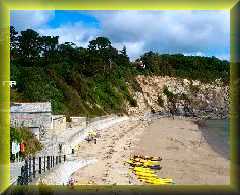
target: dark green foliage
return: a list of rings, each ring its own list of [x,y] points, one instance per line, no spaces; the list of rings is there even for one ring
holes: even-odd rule
[[[159,96],[157,100],[159,106],[162,107],[164,106],[164,102],[161,96]]]
[[[21,140],[21,136],[19,132],[19,130],[18,132],[16,128],[12,128],[11,126],[10,131],[10,142],[11,142],[15,141],[19,143],[23,140]]]
[[[198,93],[200,89],[200,87],[196,85],[193,85],[191,81],[189,88],[190,90],[193,94],[194,94]]]
[[[169,76],[199,80],[203,82],[210,82],[216,79],[221,78],[227,85],[230,77],[230,69],[229,62],[224,60],[222,61],[215,57],[211,57],[189,56],[185,56],[181,54],[177,54],[173,55],[165,54],[160,55],[160,54],[152,52],[147,52],[139,58],[142,60],[146,67],[144,71],[145,74],[151,74],[158,75]]]
[[[213,80],[220,77],[226,84],[229,80],[229,62],[223,61],[213,58],[186,56],[180,54],[174,55],[161,55],[151,52],[146,53],[137,60],[142,60],[147,67],[144,69],[139,68],[136,64],[129,61],[126,47],[119,51],[111,45],[111,41],[105,37],[99,37],[89,42],[88,48],[78,47],[73,43],[67,42],[60,44],[57,42],[59,37],[41,36],[36,32],[30,29],[23,31],[19,35],[12,26],[11,28],[11,80],[17,81],[17,86],[11,90],[11,101],[26,101],[30,102],[39,101],[51,101],[54,113],[58,114],[92,116],[103,115],[109,113],[124,113],[126,100],[132,106],[137,106],[137,102],[133,98],[129,91],[129,87],[135,91],[143,91],[134,77],[138,75],[164,75],[186,78],[197,79],[205,81]],[[165,88],[165,92],[169,99],[174,100],[174,95]]]
[[[184,93],[181,93],[179,99],[182,100],[189,101],[189,97]]]
[[[164,86],[163,91],[164,94],[170,99],[171,99],[175,96],[174,95],[171,91],[168,90],[167,86]]]
[[[10,142],[15,141],[19,142],[17,143],[25,142],[26,146],[25,153],[25,155],[33,154],[41,150],[42,149],[42,145],[41,144],[35,137],[32,133],[31,131],[26,128],[10,128]]]

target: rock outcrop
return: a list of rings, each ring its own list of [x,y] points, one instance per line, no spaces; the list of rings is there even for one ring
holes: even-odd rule
[[[156,76],[144,76],[140,75],[135,78],[140,86],[141,90],[137,91],[130,89],[133,96],[137,103],[137,107],[132,107],[128,104],[127,107],[128,114],[135,115],[142,115],[147,112],[152,112],[169,113],[172,107],[174,107],[174,113],[177,115],[193,116],[203,118],[213,118],[211,119],[228,118],[229,98],[229,86],[225,86],[220,80],[215,80],[214,82],[206,84],[201,82],[197,80],[192,80],[176,78],[165,76],[166,77]]]

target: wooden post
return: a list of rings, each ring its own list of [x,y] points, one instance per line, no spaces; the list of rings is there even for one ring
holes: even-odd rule
[[[47,170],[50,170],[50,156],[47,156]]]
[[[35,162],[35,157],[33,157],[33,178],[37,177],[36,176]]]
[[[50,156],[50,168],[52,168],[52,156]]]
[[[24,172],[24,184],[27,185],[28,183],[28,161],[29,160],[25,159],[25,163]]]
[[[59,163],[61,163],[61,154],[59,157]]]
[[[53,156],[53,166],[54,168],[55,160],[55,156]]]
[[[41,169],[42,171],[41,164],[41,157],[39,157],[39,171],[38,171],[40,175],[41,173]],[[45,167],[45,162],[44,165]]]
[[[24,174],[24,166],[22,166],[21,169],[21,175],[23,178]]]
[[[22,166],[21,169],[21,176],[18,177],[17,185],[18,184],[19,185],[23,185],[24,184],[23,181],[24,183],[23,177],[24,179],[24,166]]]
[[[56,166],[58,163],[58,156],[56,156]]]
[[[32,169],[31,156],[29,159],[29,182],[33,181],[32,180]]]
[[[43,169],[44,167],[44,173],[46,169],[46,157],[44,155],[44,165]]]
[[[64,163],[66,160],[66,155],[64,155]]]

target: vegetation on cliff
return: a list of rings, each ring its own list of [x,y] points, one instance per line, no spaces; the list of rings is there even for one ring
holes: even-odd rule
[[[214,57],[185,56],[181,54],[171,55],[167,54],[161,55],[157,53],[149,52],[142,55],[135,62],[131,62],[127,54],[127,48],[125,47],[120,51],[113,47],[110,40],[105,37],[99,37],[90,41],[87,48],[79,47],[73,43],[67,42],[60,44],[58,40],[59,37],[43,36],[40,35],[32,29],[28,29],[19,33],[15,31],[14,27],[11,27],[11,42],[10,46],[11,50],[11,80],[15,80],[17,83],[16,87],[11,90],[11,101],[22,101],[26,102],[39,101],[51,101],[54,113],[70,115],[85,115],[92,116],[101,115],[109,113],[121,113],[125,112],[127,101],[131,106],[136,106],[136,102],[133,98],[129,90],[129,86],[136,91],[141,90],[135,79],[135,75],[157,75],[178,77],[192,79],[197,79],[204,82],[212,81],[218,78],[222,79],[226,85],[229,81],[229,62],[220,60]],[[140,60],[146,65],[144,69],[137,65]]]

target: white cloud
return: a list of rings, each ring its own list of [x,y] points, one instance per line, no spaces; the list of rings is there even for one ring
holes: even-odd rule
[[[34,28],[45,25],[48,21],[54,18],[55,12],[53,11],[44,11],[36,10],[30,11],[32,10],[29,10],[25,11],[11,11],[11,25],[13,25],[16,29],[18,31],[24,30],[28,28]]]
[[[95,28],[87,27],[81,22],[76,22],[78,23],[70,24],[72,23],[62,25],[57,28],[41,28],[37,29],[38,32],[43,35],[59,36],[59,42],[61,43],[68,42],[72,42],[76,44],[78,46],[87,47],[90,40],[94,39],[99,34],[99,30]]]
[[[188,56],[207,56],[207,55],[199,51],[200,52],[187,53],[183,53],[183,55]]]
[[[79,46],[87,47],[89,40],[93,39],[97,36],[105,36],[109,38],[114,46],[120,49],[125,45],[129,56],[134,59],[145,52],[152,50],[153,51],[163,53],[180,53],[194,55],[216,56],[220,58],[229,59],[230,31],[230,16],[229,11],[182,11],[171,10],[167,11],[79,11],[79,13],[89,14],[95,17],[99,22],[99,27],[91,27],[80,21],[75,23],[63,24],[57,28],[44,25],[54,17],[54,12],[47,11],[38,11],[16,12],[12,22],[21,28],[32,27],[42,34],[60,36],[60,42],[70,41],[75,43]]]
[[[230,16],[228,11],[113,11],[109,12],[105,11],[96,11],[92,12],[88,12],[96,17],[100,21],[102,29],[104,35],[110,38],[114,42],[135,42],[144,41],[144,46],[143,50],[147,51],[151,50],[166,53],[195,53],[200,51],[203,53],[211,53],[211,55],[226,55],[229,53],[230,27]]]
[[[123,43],[115,42],[114,44],[114,42],[111,44],[119,50],[122,50],[123,46],[126,46],[127,50],[127,53],[130,58],[131,59],[133,60],[137,58],[141,55],[143,54],[144,50],[144,41],[141,41],[137,42],[121,42]]]

